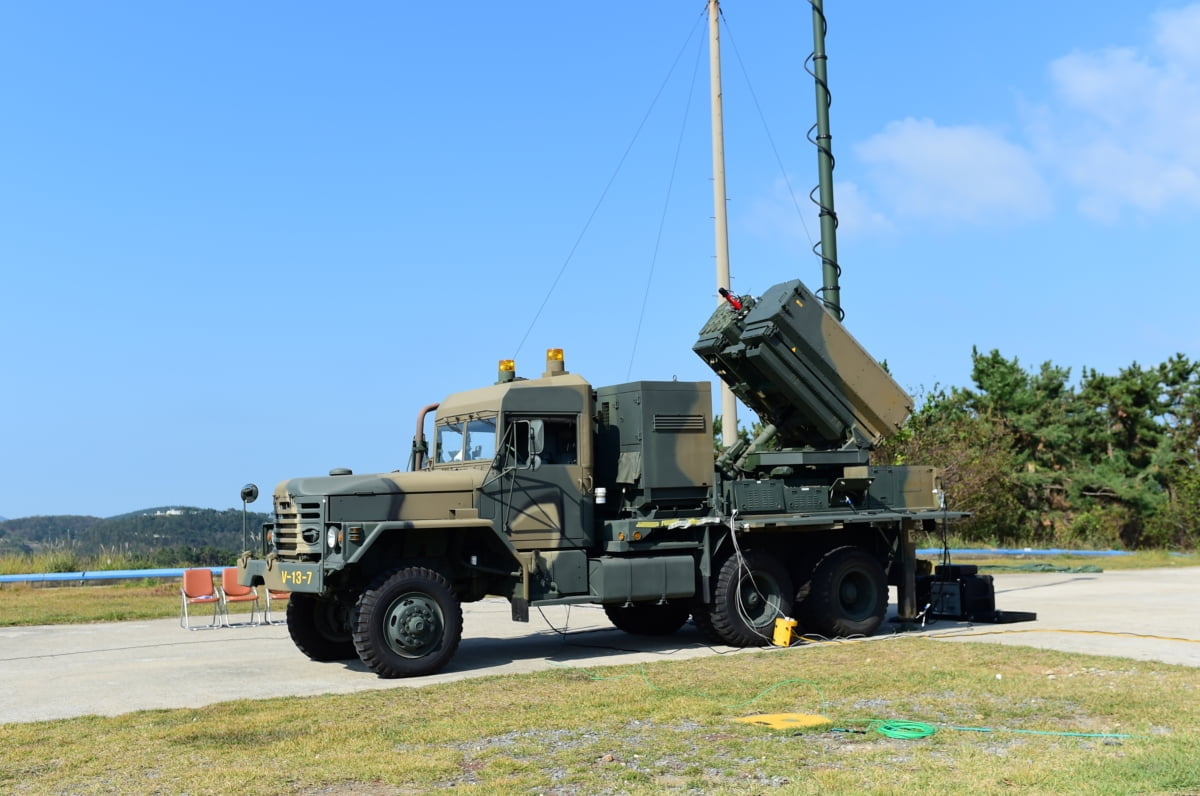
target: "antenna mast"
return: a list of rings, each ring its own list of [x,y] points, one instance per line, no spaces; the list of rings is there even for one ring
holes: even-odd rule
[[[710,41],[710,71],[715,234],[717,302],[720,306],[725,300],[720,292],[732,287],[730,274],[723,134],[721,72],[719,36],[719,0],[708,0],[708,14]],[[722,382],[721,393],[722,442],[724,447],[730,447],[738,438],[737,408],[736,398],[728,385]]]
[[[816,249],[822,261],[823,286],[818,293],[827,311],[840,321],[845,315],[841,308],[839,279],[841,270],[838,264],[836,236],[837,220],[834,204],[832,174],[835,162],[832,154],[829,115],[831,96],[828,86],[825,41],[827,24],[823,11],[823,0],[810,0],[813,10],[813,27],[814,49],[809,58],[813,66],[809,71],[815,82],[817,122],[809,131],[809,140],[817,147],[819,184],[812,193],[819,193],[819,200],[813,199],[819,208],[820,228],[820,241]],[[817,137],[811,136],[814,128]]]

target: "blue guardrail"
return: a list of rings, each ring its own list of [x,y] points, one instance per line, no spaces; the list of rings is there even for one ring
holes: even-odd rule
[[[112,570],[0,575],[0,583],[39,582],[66,582],[108,580],[154,578],[181,578],[185,568],[161,568],[159,569],[122,570]],[[208,567],[218,577],[224,567]]]
[[[7,583],[66,582],[153,578],[181,578],[184,568],[163,568],[159,569],[85,571],[76,572],[0,575],[0,584]],[[1109,557],[1131,555],[1126,551],[1094,551],[1055,549],[950,549],[951,556],[1045,556],[1065,555],[1089,557]],[[942,554],[942,548],[924,548],[916,550],[918,555],[933,556]],[[209,567],[218,577],[223,567]]]

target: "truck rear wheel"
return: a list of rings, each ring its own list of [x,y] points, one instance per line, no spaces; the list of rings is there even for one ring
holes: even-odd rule
[[[762,551],[748,551],[742,555],[732,555],[724,561],[717,576],[713,604],[706,606],[698,606],[694,614],[695,622],[704,634],[715,641],[733,646],[762,646],[771,643],[775,619],[791,615],[794,589],[786,568],[774,557]]]
[[[314,661],[331,661],[353,659],[357,654],[347,622],[348,610],[335,600],[320,598],[312,594],[292,593],[288,601],[286,620],[289,634],[297,648]]]
[[[622,631],[635,635],[652,636],[670,635],[680,629],[687,621],[691,613],[689,605],[672,603],[636,603],[629,605],[605,605],[604,609],[611,623]]]
[[[353,642],[361,660],[380,677],[389,678],[420,676],[440,671],[454,654],[461,640],[463,621],[461,604],[445,577],[429,569],[414,567],[400,570],[380,578],[360,596],[353,631]]]
[[[872,634],[879,627],[886,613],[888,598],[888,590],[885,572],[876,558],[861,548],[845,546],[830,551],[815,565],[809,594],[801,606],[806,629],[824,636],[841,637]]]

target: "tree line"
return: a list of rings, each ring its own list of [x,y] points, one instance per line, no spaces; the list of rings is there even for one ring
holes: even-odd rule
[[[1200,545],[1200,466],[1200,365],[1179,354],[1152,368],[1134,364],[1111,376],[1085,367],[1077,384],[1070,383],[1070,370],[1047,362],[1029,371],[995,349],[985,354],[972,350],[972,388],[933,389],[903,428],[873,453],[876,464],[926,464],[942,467],[949,507],[973,513],[954,530],[961,538],[1004,545],[1192,549]]]
[[[150,567],[167,567],[197,565],[221,565],[243,549],[242,514],[241,509],[164,508],[144,510],[105,519],[86,516],[37,516],[0,522],[0,554],[28,555],[54,550],[92,559],[110,557]],[[266,513],[247,513],[246,525],[252,539],[257,539],[263,523],[271,519]]]

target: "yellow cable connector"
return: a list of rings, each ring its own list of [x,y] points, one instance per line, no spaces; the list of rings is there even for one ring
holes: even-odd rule
[[[794,631],[797,625],[797,620],[787,617],[780,617],[775,620],[773,639],[774,646],[781,647],[790,647],[792,644]]]

